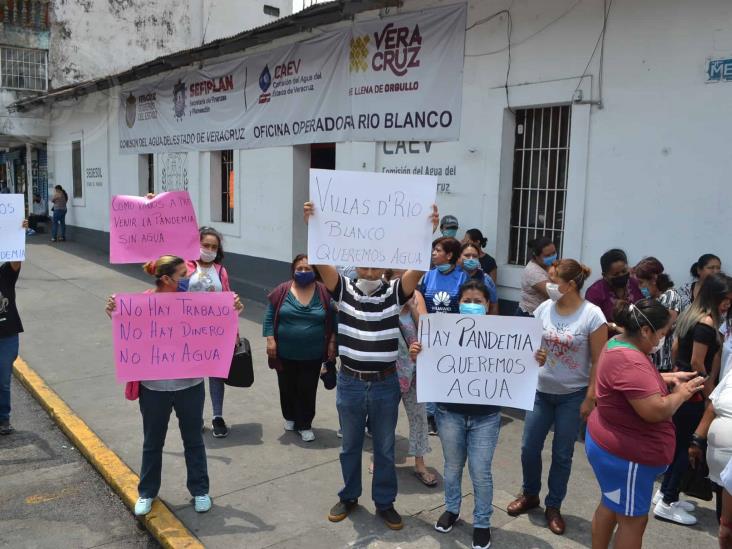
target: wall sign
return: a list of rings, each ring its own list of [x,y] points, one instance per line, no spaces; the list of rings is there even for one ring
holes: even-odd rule
[[[732,81],[732,57],[716,59],[709,58],[707,61],[707,83],[728,82]]]

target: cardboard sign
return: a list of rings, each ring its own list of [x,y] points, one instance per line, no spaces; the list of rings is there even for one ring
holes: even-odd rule
[[[118,381],[159,380],[228,376],[237,336],[238,314],[234,307],[234,294],[230,292],[173,292],[169,293],[116,294],[116,308],[112,316],[115,364]]]
[[[0,263],[8,261],[15,262],[24,261],[25,255],[26,231],[22,226],[24,218],[24,195],[20,194],[0,194]]]
[[[436,177],[333,170],[310,169],[310,201],[314,204],[315,212],[308,223],[308,254],[310,264],[383,268],[429,270],[431,255],[432,231],[431,214],[436,195]]]
[[[188,193],[184,191],[157,194],[152,200],[144,197],[118,195],[113,197],[110,212],[110,263],[143,263],[167,254],[178,256],[184,259],[197,259],[200,254],[200,241],[196,216]]]
[[[534,354],[541,346],[542,330],[540,323],[535,318],[446,314],[442,313],[421,316],[418,336],[423,348],[417,359],[417,392],[418,402],[436,402],[491,405],[533,410],[539,370]]]

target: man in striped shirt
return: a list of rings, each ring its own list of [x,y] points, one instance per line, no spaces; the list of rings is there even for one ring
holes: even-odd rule
[[[374,470],[372,481],[372,496],[378,513],[392,530],[400,530],[403,526],[401,517],[394,507],[397,491],[397,480],[395,464],[395,431],[397,423],[400,391],[395,362],[398,354],[399,314],[402,307],[412,296],[422,275],[422,271],[408,270],[401,278],[388,283],[383,281],[384,269],[358,267],[356,281],[339,274],[332,265],[313,265],[339,306],[338,325],[338,342],[341,367],[338,377],[336,399],[343,437],[340,459],[345,486],[339,493],[339,502],[331,509],[328,519],[333,522],[342,521],[355,508],[362,491],[361,470],[364,436],[367,417],[373,442]],[[305,221],[316,214],[312,203],[308,202],[304,208]],[[438,209],[433,205],[432,221],[435,228],[439,220]]]

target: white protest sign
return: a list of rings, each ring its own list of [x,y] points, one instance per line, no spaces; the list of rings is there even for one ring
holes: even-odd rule
[[[422,315],[419,327],[419,339],[423,347],[417,359],[417,402],[436,402],[492,405],[533,410],[539,370],[534,354],[541,344],[542,330],[539,321],[533,318],[477,315],[441,314]]]
[[[12,261],[17,262],[25,260],[25,243],[26,231],[22,226],[24,218],[24,194],[0,194],[0,262]]]
[[[309,221],[308,232],[308,255],[311,264],[346,265],[363,267],[428,270],[430,265],[432,234],[431,212],[436,196],[436,177],[333,170],[310,169],[310,199],[316,211]]]

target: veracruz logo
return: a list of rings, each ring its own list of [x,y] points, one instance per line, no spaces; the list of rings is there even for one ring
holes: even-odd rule
[[[398,76],[404,76],[409,69],[419,67],[420,63],[419,55],[422,43],[422,38],[417,23],[412,29],[408,26],[396,27],[390,23],[382,29],[381,33],[374,32],[373,36],[377,51],[373,55],[371,63],[373,71],[389,71]]]

